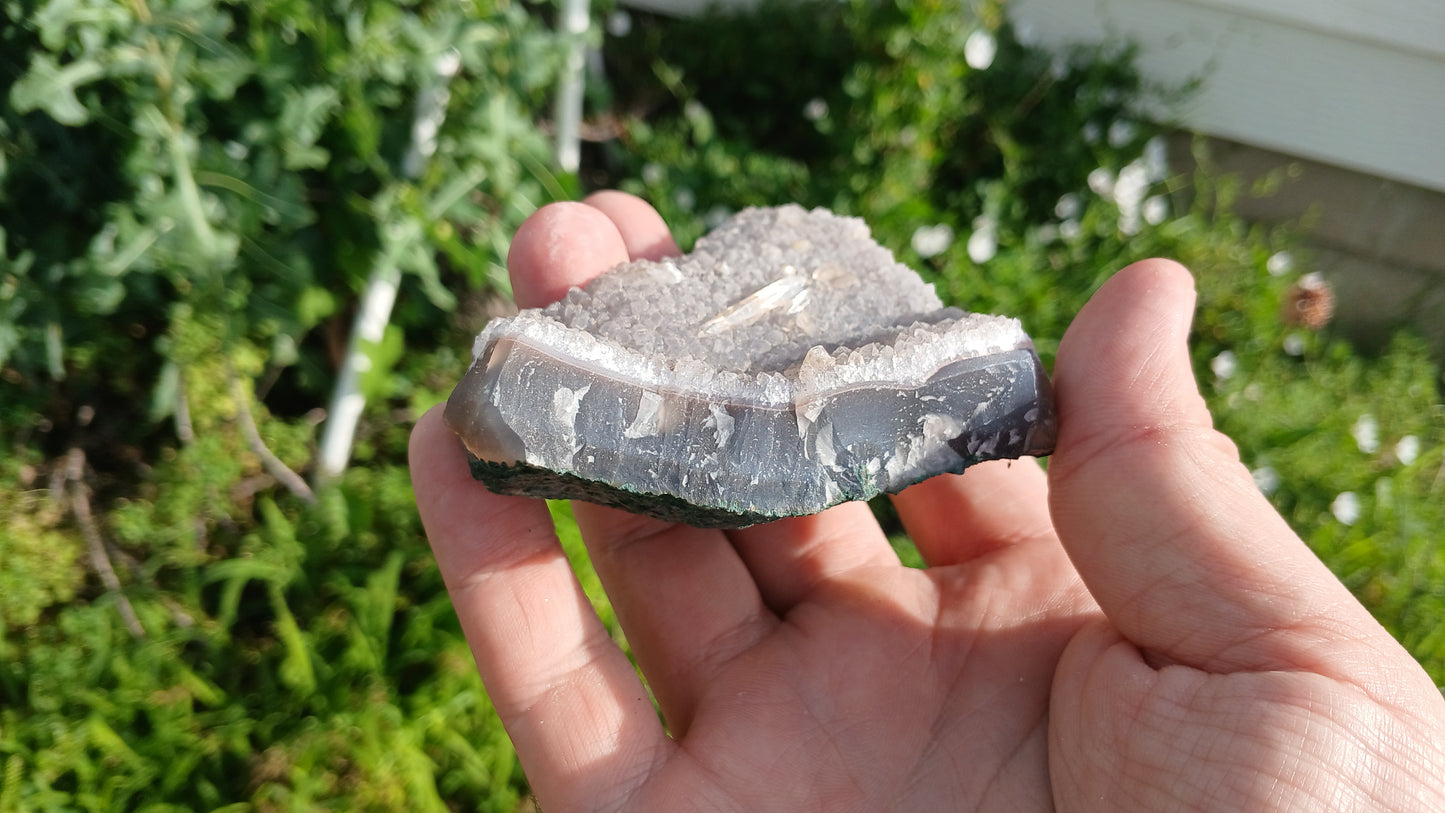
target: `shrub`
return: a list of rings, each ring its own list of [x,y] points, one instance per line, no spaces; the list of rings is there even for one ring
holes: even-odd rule
[[[6,449],[0,510],[0,809],[216,808],[246,800],[260,808],[441,809],[453,805],[510,811],[522,786],[508,743],[488,705],[417,524],[405,463],[406,429],[390,413],[441,399],[465,356],[466,340],[444,316],[505,284],[501,257],[510,233],[536,205],[570,190],[549,168],[549,141],[531,118],[553,83],[562,52],[546,26],[517,4],[174,0],[128,3],[11,0],[0,33],[0,94],[9,101],[0,120],[0,438]],[[275,479],[311,465],[316,411],[325,405],[357,292],[374,271],[401,274],[401,297],[364,383],[374,407],[354,454],[363,464],[314,498]]]
[[[510,232],[540,202],[574,194],[581,183],[551,173],[544,130],[534,122],[560,63],[558,46],[535,12],[510,4],[175,0],[117,5],[99,0],[6,1],[0,39],[0,315],[0,767],[0,809],[226,808],[515,809],[525,783],[481,686],[418,526],[404,460],[408,424],[456,381],[490,297],[506,288],[500,266]],[[1280,298],[1309,265],[1290,232],[1249,226],[1227,214],[1235,187],[1209,175],[1180,179],[1164,172],[1158,127],[1139,111],[1170,91],[1147,87],[1123,47],[1050,55],[1021,41],[992,1],[763,4],[756,16],[671,20],[644,17],[604,46],[612,85],[592,88],[598,118],[616,122],[618,139],[589,146],[585,185],[618,185],[652,198],[687,244],[720,216],[741,206],[794,200],[866,216],[880,238],[958,304],[1021,315],[1048,360],[1065,325],[1099,283],[1126,261],[1155,253],[1176,256],[1196,269],[1202,294],[1193,355],[1217,419],[1288,519],[1442,681],[1445,641],[1429,619],[1445,607],[1438,549],[1444,440],[1436,367],[1407,336],[1380,357],[1362,357],[1341,340],[1281,322]],[[310,499],[279,481],[260,449],[303,474],[312,464],[316,411],[324,406],[358,289],[376,268],[405,272],[390,331],[372,350],[368,408],[349,472]],[[431,158],[408,165],[418,98],[440,101],[449,92]],[[612,620],[564,506],[553,506],[565,545],[605,621]]]

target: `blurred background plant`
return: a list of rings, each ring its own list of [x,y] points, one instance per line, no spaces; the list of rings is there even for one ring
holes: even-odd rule
[[[1445,428],[1437,367],[1420,342],[1403,334],[1383,353],[1364,356],[1334,332],[1294,229],[1251,226],[1230,214],[1232,200],[1259,192],[1208,171],[1174,175],[1159,124],[1143,114],[1189,89],[1152,87],[1133,67],[1128,45],[1049,53],[1021,39],[997,1],[765,2],[751,13],[671,20],[607,7],[594,10],[605,78],[590,81],[582,169],[576,177],[555,170],[546,117],[563,56],[550,5],[410,2],[4,0],[0,52],[0,336],[0,809],[517,809],[526,785],[483,693],[417,523],[404,461],[407,430],[420,411],[444,398],[467,362],[471,335],[506,302],[505,253],[512,230],[541,203],[610,185],[653,200],[686,245],[737,208],[795,200],[865,217],[879,238],[960,306],[1021,316],[1048,362],[1071,316],[1110,272],[1141,256],[1172,255],[1195,269],[1201,293],[1193,355],[1207,399],[1266,494],[1388,627],[1445,683],[1445,565],[1437,542],[1445,521]],[[360,388],[368,396],[349,470],[314,490],[319,426],[347,354],[347,327],[378,270],[400,280],[396,306],[380,339],[365,343]],[[612,617],[561,505],[558,526],[604,620]]]

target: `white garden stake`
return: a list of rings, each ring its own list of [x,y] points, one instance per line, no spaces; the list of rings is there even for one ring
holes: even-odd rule
[[[360,388],[360,377],[370,369],[371,360],[365,348],[381,341],[393,308],[400,279],[394,251],[383,251],[369,278],[349,336],[346,355],[338,376],[318,453],[315,480],[318,485],[339,476],[348,465],[358,421],[365,405],[365,397]],[[444,119],[449,96],[448,83],[460,69],[460,53],[450,48],[434,62],[435,78],[431,85],[420,93],[416,103],[409,146],[402,162],[403,175],[409,179],[420,178],[427,160],[435,153],[437,134]]]

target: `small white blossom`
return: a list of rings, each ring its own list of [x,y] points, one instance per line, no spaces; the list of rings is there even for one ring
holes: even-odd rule
[[[1358,496],[1353,492],[1346,491],[1339,494],[1332,502],[1330,508],[1332,514],[1338,521],[1345,525],[1353,525],[1361,517],[1361,507]]]
[[[970,258],[973,262],[980,264],[987,262],[995,257],[997,253],[997,236],[994,228],[990,224],[985,227],[976,229],[970,236],[967,243],[967,251]]]
[[[1098,142],[1102,136],[1101,126],[1094,122],[1087,122],[1082,129],[1082,136],[1086,143],[1093,144]]]
[[[1399,440],[1395,446],[1394,453],[1401,464],[1408,466],[1414,463],[1418,458],[1420,450],[1420,439],[1414,435],[1406,435]]]
[[[1133,123],[1125,119],[1118,119],[1110,124],[1107,135],[1108,143],[1115,148],[1122,147],[1131,142],[1137,133],[1137,128]]]
[[[829,112],[829,106],[826,100],[819,97],[814,97],[804,106],[803,115],[807,120],[816,122],[826,118]]]
[[[1058,199],[1054,208],[1054,214],[1061,220],[1066,220],[1076,218],[1082,213],[1082,204],[1078,195],[1073,193],[1066,193]]]
[[[1082,235],[1082,225],[1080,221],[1076,219],[1063,220],[1059,225],[1059,234],[1065,241],[1073,241]]]
[[[1279,251],[1271,255],[1266,262],[1266,269],[1271,276],[1280,276],[1292,270],[1294,266],[1294,259],[1291,253],[1287,251]]]
[[[1305,340],[1302,334],[1296,333],[1292,333],[1285,336],[1283,342],[1283,349],[1289,355],[1297,357],[1302,356],[1305,350]]]
[[[1120,172],[1113,185],[1112,196],[1120,211],[1120,230],[1126,234],[1137,234],[1142,226],[1142,204],[1150,185],[1145,166],[1141,161],[1134,161],[1125,166]]]
[[[1267,465],[1251,471],[1251,477],[1258,489],[1267,496],[1272,495],[1279,487],[1281,483],[1280,474],[1273,468]]]
[[[926,259],[940,255],[951,246],[954,240],[954,230],[947,224],[919,226],[913,234],[911,240],[911,246],[920,257]]]
[[[1058,225],[1051,223],[1045,223],[1037,227],[1035,234],[1040,243],[1048,244],[1060,239],[1060,229]]]
[[[718,227],[730,217],[733,213],[732,209],[722,204],[715,204],[704,213],[703,218],[704,223],[709,230]]]
[[[1232,351],[1223,350],[1210,361],[1210,367],[1216,378],[1222,381],[1228,380],[1236,373],[1238,366],[1237,358]]]
[[[688,212],[692,211],[696,204],[696,197],[694,192],[690,189],[686,187],[679,187],[674,194],[674,200],[678,207],[683,210]]]
[[[1151,225],[1159,225],[1167,219],[1169,211],[1168,199],[1163,196],[1156,195],[1145,200],[1142,206],[1142,215],[1145,221]]]
[[[1113,185],[1113,197],[1122,209],[1127,209],[1137,212],[1145,197],[1149,188],[1150,184],[1146,169],[1141,162],[1137,161],[1128,164],[1120,171]]]
[[[632,28],[632,19],[629,13],[625,10],[621,9],[617,9],[608,16],[605,25],[607,32],[614,37],[624,37],[628,35]]]
[[[1360,416],[1351,429],[1351,433],[1356,442],[1357,446],[1361,452],[1372,455],[1379,451],[1380,445],[1378,423],[1372,414],[1366,413]]]
[[[1098,167],[1089,173],[1087,180],[1089,188],[1101,197],[1112,199],[1114,191],[1115,177],[1112,171],[1104,167]]]
[[[692,122],[709,119],[710,115],[705,105],[695,99],[690,99],[683,105],[683,114],[685,118]]]
[[[992,33],[984,29],[977,29],[969,36],[964,45],[964,52],[965,60],[970,67],[976,70],[986,70],[992,65],[997,51],[997,43]]]
[[[454,48],[450,48],[437,56],[433,64],[433,68],[437,76],[443,78],[452,78],[460,71],[462,64],[462,53]]]
[[[246,144],[234,140],[226,142],[223,148],[226,155],[233,160],[238,161],[242,161],[246,159],[249,153],[249,149]]]
[[[641,176],[645,184],[652,185],[657,185],[662,183],[665,177],[665,170],[661,165],[655,162],[648,162],[642,167]]]

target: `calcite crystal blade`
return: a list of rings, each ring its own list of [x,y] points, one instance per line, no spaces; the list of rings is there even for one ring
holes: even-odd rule
[[[1057,431],[1049,381],[1018,320],[944,308],[930,286],[873,241],[862,221],[793,205],[743,211],[705,237],[683,258],[622,264],[550,306],[491,322],[476,339],[473,364],[448,401],[444,420],[466,445],[473,475],[494,492],[597,502],[701,527],[739,527],[775,518],[815,513],[842,501],[865,499],[985,460],[1050,453]]]

